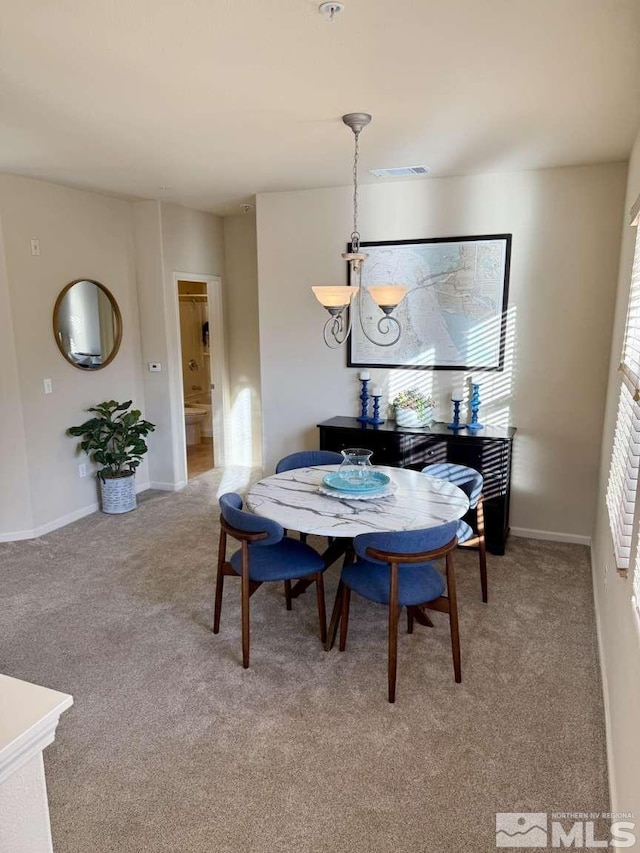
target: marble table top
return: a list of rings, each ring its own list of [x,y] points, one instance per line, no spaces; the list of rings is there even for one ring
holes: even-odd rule
[[[287,529],[322,536],[351,538],[364,533],[386,531],[402,531],[431,527],[461,518],[469,509],[469,501],[463,491],[453,484],[412,470],[379,466],[374,467],[390,476],[398,488],[393,494],[380,500],[360,500],[327,496],[317,491],[325,474],[340,467],[335,465],[295,469],[265,478],[252,487],[246,498],[246,507],[256,514],[274,520]]]

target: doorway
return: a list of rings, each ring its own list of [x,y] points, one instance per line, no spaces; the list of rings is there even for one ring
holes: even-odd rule
[[[216,461],[216,450],[214,438],[213,397],[212,365],[211,330],[207,281],[177,279],[179,315],[181,366],[184,408],[186,465],[188,481],[214,468]]]

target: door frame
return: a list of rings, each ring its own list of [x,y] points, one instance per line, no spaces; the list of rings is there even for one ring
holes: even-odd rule
[[[229,389],[224,326],[222,288],[222,277],[215,275],[190,273],[173,271],[174,307],[174,326],[178,344],[176,356],[175,373],[179,380],[179,394],[180,416],[176,419],[181,425],[179,432],[182,444],[181,453],[178,454],[178,480],[188,482],[186,438],[186,428],[184,420],[184,391],[178,282],[183,281],[201,283],[206,283],[209,316],[211,384],[212,428],[214,452],[214,468],[222,467],[226,464],[227,452],[226,437],[229,407]]]

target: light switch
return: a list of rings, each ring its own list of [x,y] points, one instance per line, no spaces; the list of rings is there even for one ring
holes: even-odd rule
[[[31,239],[31,252],[32,256],[38,256],[40,255],[40,251],[39,240],[37,239]]]
[[[149,362],[148,364],[148,368],[150,372],[161,372],[162,368],[161,363],[157,362]]]
[[[52,381],[50,378],[47,378],[43,380],[44,389],[44,393],[47,394],[53,394]]]

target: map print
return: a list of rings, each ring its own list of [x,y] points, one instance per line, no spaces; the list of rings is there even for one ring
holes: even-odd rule
[[[362,273],[363,284],[404,284],[410,289],[393,314],[402,325],[402,333],[398,342],[386,348],[370,343],[363,333],[358,316],[353,317],[351,361],[356,364],[409,366],[413,367],[496,368],[500,367],[500,341],[507,254],[507,239],[474,240],[383,245],[362,245],[363,251],[369,254]],[[382,314],[371,298],[366,296],[363,306],[363,321],[371,336],[382,342],[385,336],[375,329]]]

